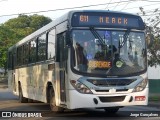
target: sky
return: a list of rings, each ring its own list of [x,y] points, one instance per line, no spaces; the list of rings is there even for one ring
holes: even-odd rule
[[[106,10],[115,11],[129,12],[130,13],[137,14],[141,15],[144,20],[145,21],[149,19],[160,19],[156,16],[160,16],[160,9],[157,10],[159,11],[153,12],[158,8],[160,8],[160,1],[158,0],[0,0],[0,23],[3,23],[12,18],[18,17],[17,16],[18,14],[29,13],[33,13],[31,14],[26,14],[29,15],[35,14],[35,13],[32,12],[38,12],[37,14],[47,16],[45,17],[50,17],[52,20],[55,19],[70,10],[81,9],[85,10],[86,9]],[[142,16],[142,12],[145,11],[145,16]],[[49,11],[47,12],[39,12],[37,11]],[[140,8],[144,8],[143,9],[141,12]],[[82,7],[84,6],[91,6],[89,7]],[[68,8],[74,8],[72,9],[66,9]]]

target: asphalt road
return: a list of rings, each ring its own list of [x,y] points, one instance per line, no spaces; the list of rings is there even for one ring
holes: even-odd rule
[[[131,119],[150,120],[154,120],[152,119],[159,120],[160,120],[160,111],[158,108],[145,106],[139,106],[125,107],[120,109],[117,113],[113,115],[107,114],[103,111],[105,110],[93,109],[84,109],[73,111],[67,110],[62,113],[54,113],[50,111],[49,105],[42,103],[19,103],[18,101],[18,97],[13,95],[7,88],[3,89],[1,87],[0,92],[0,111],[2,116],[2,112],[9,112],[9,115],[11,112],[12,118],[11,118],[9,117],[6,119],[13,119],[17,120],[18,118],[19,120],[23,118],[21,118],[21,116],[26,117],[22,119],[28,119],[33,120],[37,119],[38,120],[46,119],[44,120],[53,120],[51,119],[58,120],[56,119],[63,120],[92,120],[106,120],[106,117],[108,120],[108,118],[112,120],[121,119],[125,120],[124,119],[128,120],[129,118]],[[29,116],[33,116],[29,114],[32,113],[38,113],[36,114],[39,118],[31,118],[33,117],[28,118],[28,114]],[[152,117],[145,116],[147,115],[151,115]],[[153,117],[155,115],[158,115],[158,117]],[[15,118],[12,117],[14,117],[18,116],[19,114],[19,117]],[[3,113],[3,115],[6,115],[6,113]],[[42,118],[41,118],[38,116],[42,116]],[[0,118],[0,119],[4,119],[2,118]]]

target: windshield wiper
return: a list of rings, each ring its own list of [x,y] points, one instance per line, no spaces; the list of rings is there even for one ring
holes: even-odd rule
[[[125,44],[127,41],[128,35],[129,37],[130,30],[128,29],[123,36],[123,40],[122,43],[119,39],[119,48],[122,48]],[[120,42],[121,42],[121,43],[120,44]]]
[[[100,45],[105,45],[105,43],[103,39],[99,34],[94,28],[95,27],[90,27],[90,30],[92,34],[93,34],[96,39],[99,39]]]

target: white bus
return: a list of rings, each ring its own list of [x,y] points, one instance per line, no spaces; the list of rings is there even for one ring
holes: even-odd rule
[[[107,11],[83,10],[79,10],[75,11],[71,11],[31,34],[20,41],[8,49],[8,79],[9,87],[13,92],[14,94],[19,96],[19,102],[26,102],[29,100],[37,100],[46,103],[50,103],[51,110],[57,112],[65,109],[96,108],[103,109],[108,112],[117,112],[122,107],[136,105],[148,105],[148,91],[147,68],[147,57],[145,35],[145,26],[142,20],[139,16],[126,13]]]

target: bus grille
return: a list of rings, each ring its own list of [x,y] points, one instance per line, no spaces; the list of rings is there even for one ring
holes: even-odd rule
[[[125,96],[114,96],[112,97],[99,97],[100,101],[103,102],[122,102],[125,98]]]
[[[116,89],[116,92],[127,92],[129,90],[127,89]],[[109,92],[109,90],[94,90],[97,92]]]
[[[87,79],[87,81],[95,85],[96,86],[106,87],[115,86],[123,86],[128,85],[135,81],[137,79],[102,79],[98,80],[92,79]]]

